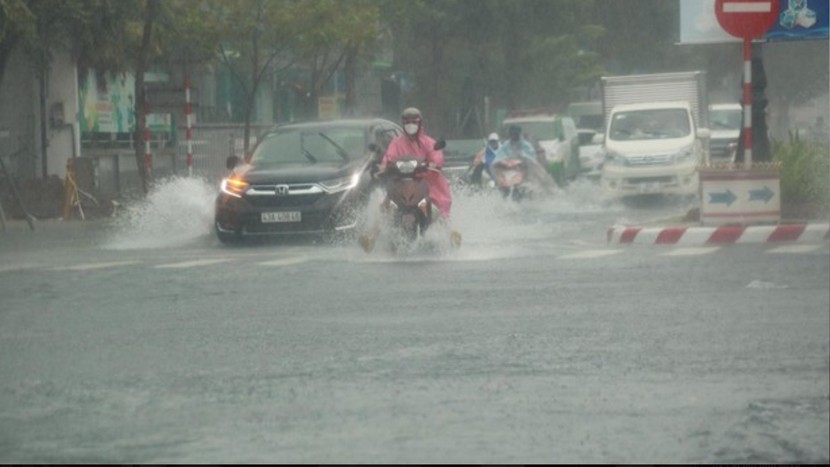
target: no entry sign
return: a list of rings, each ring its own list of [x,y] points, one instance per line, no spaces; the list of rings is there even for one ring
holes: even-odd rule
[[[715,9],[716,17],[719,23],[724,30],[734,36],[748,40],[763,36],[773,25],[779,14],[779,0],[716,0]]]

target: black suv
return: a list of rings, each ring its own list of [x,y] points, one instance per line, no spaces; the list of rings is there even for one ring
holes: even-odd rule
[[[355,228],[373,186],[370,174],[373,165],[385,151],[391,140],[403,132],[398,124],[382,119],[344,119],[281,125],[263,134],[255,148],[249,162],[245,163],[232,156],[227,160],[232,173],[222,181],[215,208],[215,231],[221,242],[230,242],[246,236],[331,233]],[[371,152],[370,145],[378,150]]]

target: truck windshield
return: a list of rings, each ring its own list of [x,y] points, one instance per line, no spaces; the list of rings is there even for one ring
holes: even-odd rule
[[[679,138],[689,135],[691,130],[690,119],[687,109],[678,108],[676,109],[655,109],[619,112],[613,115],[610,130],[610,139],[622,141],[631,140],[651,140],[656,139]]]
[[[554,121],[540,121],[534,122],[526,121],[524,122],[515,122],[511,123],[505,122],[502,133],[506,135],[508,126],[516,125],[521,127],[523,136],[530,141],[538,141],[557,140],[557,135],[555,129],[555,125]]]
[[[715,130],[740,130],[742,125],[742,112],[740,108],[736,109],[715,109],[711,110],[709,116],[712,128]]]

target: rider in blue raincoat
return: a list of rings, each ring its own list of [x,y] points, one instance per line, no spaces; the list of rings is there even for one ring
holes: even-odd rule
[[[541,186],[546,192],[552,192],[555,184],[554,180],[550,176],[537,159],[536,152],[532,144],[523,138],[521,127],[513,125],[508,128],[509,139],[503,143],[496,153],[491,166],[500,160],[520,157],[526,160],[528,169],[528,178]]]

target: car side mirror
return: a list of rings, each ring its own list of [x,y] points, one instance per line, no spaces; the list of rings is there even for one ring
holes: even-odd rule
[[[232,155],[227,158],[226,163],[226,168],[229,170],[233,170],[241,161],[241,159],[237,156],[236,155]]]
[[[600,145],[604,143],[605,138],[604,134],[598,133],[594,135],[592,139],[592,143],[596,145]]]
[[[442,139],[441,139],[437,141],[436,141],[433,147],[434,150],[441,150],[445,148],[446,146],[446,141]]]
[[[709,129],[707,128],[698,128],[696,134],[697,138],[702,139],[708,139],[711,137],[711,133]]]

